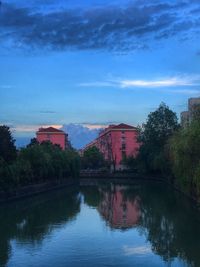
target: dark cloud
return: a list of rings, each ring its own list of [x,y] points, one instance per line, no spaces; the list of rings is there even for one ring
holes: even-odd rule
[[[200,14],[200,7],[199,7],[197,8],[196,8],[192,10],[191,11],[192,14]]]
[[[67,9],[62,9],[58,11],[48,12],[48,8],[45,12],[37,11],[27,8],[22,8],[9,4],[3,4],[0,13],[0,42],[8,40],[13,41],[16,46],[41,48],[57,50],[72,49],[104,49],[121,50],[142,49],[147,48],[147,42],[148,38],[159,39],[164,39],[184,32],[186,33],[192,29],[199,26],[198,18],[194,16],[186,16],[187,12],[191,14],[187,1],[178,1],[175,5],[168,2],[162,3],[159,1],[147,1],[136,1],[124,7],[116,6],[110,6],[86,9],[82,10],[78,9],[71,10]]]

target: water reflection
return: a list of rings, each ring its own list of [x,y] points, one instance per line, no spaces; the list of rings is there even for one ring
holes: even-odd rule
[[[28,244],[34,246],[42,245],[42,242],[44,238],[57,228],[61,227],[68,222],[75,219],[75,217],[80,210],[80,197],[78,191],[74,190],[66,193],[66,190],[61,190],[51,193],[49,193],[32,198],[17,202],[4,205],[0,208],[0,219],[1,217],[0,226],[0,266],[6,266],[8,260],[12,253],[11,245],[10,244],[12,239],[16,239],[18,243],[23,244]]]
[[[143,183],[139,182],[130,186],[126,185],[115,185],[109,183],[105,185],[95,186],[84,186],[79,189],[65,190],[60,190],[14,203],[7,204],[0,207],[0,266],[10,266],[10,260],[16,252],[12,242],[13,240],[20,244],[17,249],[23,247],[40,248],[44,248],[44,241],[46,237],[56,236],[56,243],[57,251],[54,253],[59,253],[64,248],[64,253],[57,258],[64,257],[61,260],[62,264],[57,266],[66,266],[66,259],[70,259],[70,263],[74,259],[74,263],[69,266],[81,266],[83,259],[88,261],[84,266],[105,266],[106,262],[96,262],[99,253],[105,254],[113,258],[111,266],[120,266],[120,259],[124,261],[123,266],[130,266],[134,265],[147,266],[154,266],[140,263],[136,260],[134,264],[130,261],[138,255],[144,258],[148,256],[150,260],[153,255],[159,255],[159,266],[164,266],[165,262],[171,266],[183,266],[200,267],[200,218],[199,213],[188,200],[181,195],[165,185],[152,183]],[[71,236],[64,244],[58,233],[60,229],[69,230],[66,235]],[[109,252],[111,247],[123,249],[123,255],[117,255],[115,262],[113,253]],[[49,251],[45,251],[43,255],[47,264],[43,266],[51,266]],[[92,227],[92,233],[98,232],[98,237],[90,235],[90,228],[86,227],[93,222],[98,223]],[[34,262],[31,266],[40,266],[40,262],[36,258]],[[115,237],[115,241],[107,234],[110,230]],[[137,240],[132,239],[133,232],[137,232]],[[21,266],[20,262],[16,262],[16,266]],[[96,241],[101,242],[95,247]],[[86,205],[80,205],[82,200]],[[69,228],[71,224],[75,228]],[[100,260],[104,260],[103,255]],[[87,243],[85,238],[87,235]]]
[[[89,205],[95,206],[103,218],[107,223],[111,229],[128,229],[136,227],[141,234],[146,237],[146,241],[150,242],[152,251],[162,257],[164,261],[169,263],[177,258],[186,263],[186,266],[191,266],[200,267],[200,218],[199,213],[192,203],[182,195],[177,192],[173,191],[173,189],[162,184],[157,184],[145,183],[140,185],[126,186],[112,185],[95,188],[95,205],[92,201],[91,193],[92,188],[83,192],[85,198],[85,202]],[[88,192],[90,195],[90,200],[88,203]]]
[[[99,204],[98,209],[103,218],[105,219],[112,228],[126,229],[134,226],[138,223],[140,216],[140,200],[139,196],[132,195],[131,197],[126,196],[126,192],[128,187],[126,186],[111,186],[110,190],[104,190],[100,188],[99,190],[100,190],[102,197],[101,201]]]

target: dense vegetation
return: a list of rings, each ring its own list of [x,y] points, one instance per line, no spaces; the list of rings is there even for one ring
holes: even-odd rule
[[[185,128],[179,126],[176,114],[172,111],[162,102],[157,110],[149,114],[147,121],[140,129],[138,140],[141,144],[138,154],[136,158],[131,157],[127,158],[125,164],[130,168],[138,171],[161,176],[173,183],[184,191],[188,193],[193,197],[200,200],[200,114],[199,109],[195,109],[195,111],[192,122]]]
[[[140,128],[140,132],[138,140],[141,144],[138,157],[138,160],[140,164],[140,169],[147,172],[154,173],[165,173],[169,172],[169,164],[167,152],[167,148],[166,146],[169,139],[177,130],[179,128],[178,121],[176,114],[172,111],[163,102],[156,111],[150,113],[148,116],[147,122]]]
[[[61,179],[71,177],[77,177],[79,172],[79,157],[77,153],[72,149],[64,151],[57,145],[53,145],[49,142],[45,142],[41,144],[39,144],[34,140],[25,148],[18,151],[16,150],[12,136],[10,130],[7,126],[0,126],[0,190],[11,190],[16,187],[21,186],[38,183],[44,182],[57,179]]]
[[[171,162],[172,171],[176,179],[175,181],[177,184],[179,186],[188,193],[190,193],[193,197],[198,198],[200,197],[200,120],[194,120],[187,128],[183,128],[176,133],[169,141],[169,150],[170,148],[169,154]]]
[[[91,147],[84,151],[83,155],[81,159],[81,165],[82,169],[91,169],[95,170],[98,169],[102,168],[101,169],[106,167],[106,162],[103,155],[98,148],[94,146],[95,147]]]

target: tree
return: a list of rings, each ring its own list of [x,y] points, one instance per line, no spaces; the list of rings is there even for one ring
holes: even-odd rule
[[[2,125],[4,126],[0,126],[0,157],[2,157],[6,162],[10,162],[14,160],[16,158],[17,152],[15,145],[15,141],[12,136],[10,129],[8,126]]]
[[[141,166],[139,167],[145,169],[145,171],[152,172],[164,172],[168,171],[168,164],[166,154],[166,145],[168,140],[179,127],[178,120],[176,114],[171,110],[169,108],[165,103],[161,103],[157,110],[153,112],[151,112],[148,116],[147,122],[140,128],[138,140],[141,144],[138,157]]]
[[[26,146],[28,147],[39,144],[39,143],[36,138],[32,138],[30,141],[30,143]]]
[[[108,165],[110,166],[111,170],[115,172],[116,168],[116,153],[115,155],[113,147],[116,140],[113,140],[114,137],[113,137],[111,133],[107,133],[103,135],[99,142],[99,144],[104,155],[105,155],[105,159]]]
[[[175,181],[183,190],[190,194],[194,197],[199,198],[200,196],[200,120],[194,120],[187,128],[183,128],[179,131],[170,139],[169,144],[169,151],[172,169],[174,175],[176,180]]]
[[[123,165],[125,165],[129,170],[133,171],[137,171],[138,166],[138,162],[137,157],[131,156],[127,156],[129,157],[125,157],[122,161]]]
[[[94,146],[89,148],[85,151],[84,152],[82,160],[82,164],[83,168],[96,169],[98,169],[105,166],[105,163],[103,155],[99,150],[97,147]]]

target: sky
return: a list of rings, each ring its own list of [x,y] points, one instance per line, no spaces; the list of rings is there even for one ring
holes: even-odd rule
[[[135,0],[131,1],[119,0],[1,0],[0,9],[0,124],[9,125],[16,136],[22,136],[33,135],[37,127],[53,125],[57,127],[71,123],[85,125],[90,128],[98,128],[113,123],[125,123],[136,125],[145,122],[147,115],[158,107],[160,103],[164,102],[178,114],[187,108],[187,98],[200,96],[200,0]]]

